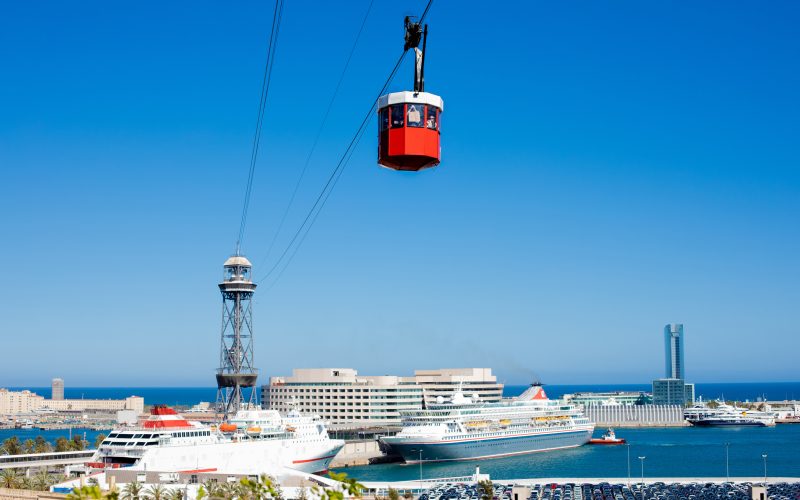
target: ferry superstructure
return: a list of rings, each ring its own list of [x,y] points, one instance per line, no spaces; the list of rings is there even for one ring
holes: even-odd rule
[[[247,474],[259,474],[286,467],[309,473],[325,471],[334,457],[344,445],[344,441],[329,438],[325,423],[316,416],[305,416],[294,410],[284,416],[273,410],[241,410],[229,422],[218,427],[188,421],[166,406],[155,406],[150,416],[140,427],[125,427],[114,429],[101,444],[88,466],[95,469],[126,467],[139,470],[174,472],[196,471]]]
[[[684,419],[695,426],[775,426],[775,416],[773,413],[736,407],[718,400],[716,407],[712,408],[706,405],[700,404],[691,407],[684,410]]]
[[[423,410],[401,411],[402,430],[395,436],[382,437],[380,442],[392,452],[401,455],[407,463],[466,460],[522,454],[581,446],[590,439],[595,427],[578,407],[561,401],[548,399],[541,385],[534,384],[520,396],[513,400],[496,403],[480,403],[477,397],[468,398],[458,390],[448,403],[440,399]]]

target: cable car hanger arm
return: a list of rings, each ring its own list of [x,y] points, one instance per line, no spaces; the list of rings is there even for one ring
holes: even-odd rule
[[[424,69],[426,42],[428,29],[427,23],[423,26],[421,22],[413,22],[410,16],[406,16],[404,21],[405,27],[405,37],[404,52],[414,48],[415,55],[414,78],[414,93],[424,92]],[[422,50],[418,49],[420,42],[422,43]]]

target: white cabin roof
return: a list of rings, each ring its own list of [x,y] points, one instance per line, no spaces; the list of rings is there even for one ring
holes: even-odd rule
[[[393,104],[410,103],[426,104],[434,106],[443,112],[443,99],[439,96],[430,93],[422,92],[403,91],[387,94],[380,97],[377,102],[377,109],[379,110]]]

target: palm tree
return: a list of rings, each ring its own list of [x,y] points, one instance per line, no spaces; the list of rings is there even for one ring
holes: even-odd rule
[[[29,438],[24,441],[23,446],[25,453],[29,454],[34,453],[35,445],[35,444],[34,440]]]
[[[217,483],[219,482],[209,480],[204,483],[203,486],[208,498],[213,499],[220,498],[224,498],[225,492],[223,488],[223,484]]]
[[[163,485],[159,484],[155,484],[146,489],[144,493],[144,498],[151,500],[165,500],[167,495],[167,491]]]
[[[165,498],[167,500],[184,500],[184,491],[179,488],[174,488],[176,489],[170,489],[167,494]]]
[[[123,500],[140,500],[143,487],[142,488],[142,484],[137,481],[133,481],[133,482],[126,484],[122,491],[121,498]]]
[[[56,482],[54,477],[45,470],[44,469],[37,473],[36,473],[32,480],[33,489],[40,491],[47,491],[50,486]]]
[[[19,439],[15,436],[6,439],[3,443],[2,447],[8,455],[16,455],[22,453],[22,448],[20,444]]]
[[[44,453],[52,451],[52,445],[42,436],[37,436],[34,441],[34,453]]]
[[[106,435],[102,433],[100,433],[95,437],[94,444],[94,448],[99,448],[102,441],[106,439]]]
[[[5,469],[0,472],[0,487],[12,489],[18,488],[20,484],[19,475],[15,469]]]

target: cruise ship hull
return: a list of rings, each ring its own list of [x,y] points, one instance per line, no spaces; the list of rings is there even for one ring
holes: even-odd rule
[[[168,472],[195,470],[245,474],[258,474],[287,467],[307,473],[317,473],[327,471],[330,463],[345,443],[339,440],[315,443],[286,442],[265,440],[255,440],[248,442],[235,442],[181,446],[153,447],[144,452],[139,459],[129,466],[134,470],[152,470]],[[103,453],[98,452],[92,461],[101,463],[107,460]],[[120,453],[111,453],[119,458]]]
[[[727,420],[705,419],[705,420],[689,421],[692,425],[704,427],[709,426],[746,426],[765,427],[769,425],[765,422],[750,420],[743,420],[739,421],[731,420]]]
[[[384,445],[389,448],[390,453],[398,454],[408,463],[419,463],[421,458],[422,462],[457,461],[510,456],[582,446],[589,441],[594,428],[588,429],[547,433],[535,433],[497,438],[489,438],[440,441],[424,441],[420,440],[413,442],[403,438],[391,437],[380,438]]]

